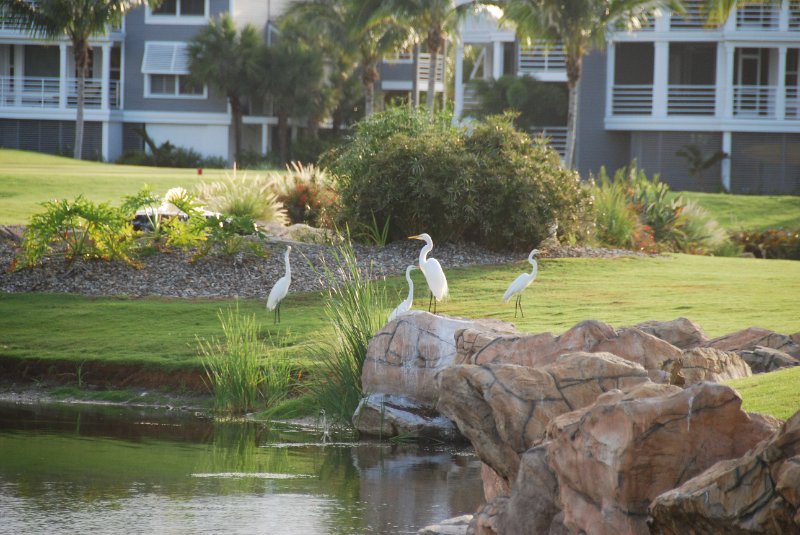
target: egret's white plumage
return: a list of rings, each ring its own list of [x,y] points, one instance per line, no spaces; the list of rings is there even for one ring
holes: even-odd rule
[[[390,322],[400,315],[410,310],[413,302],[414,294],[414,288],[413,281],[411,278],[411,271],[416,267],[413,265],[409,265],[406,270],[406,278],[409,288],[408,297],[397,306],[389,315],[388,320]]]
[[[512,296],[516,295],[517,299],[515,305],[515,316],[516,318],[517,307],[522,313],[521,300],[522,292],[532,283],[536,276],[538,271],[538,265],[534,257],[539,253],[538,249],[533,249],[528,256],[528,262],[532,265],[532,269],[531,273],[522,273],[512,282],[506,291],[503,296],[503,300],[506,304]]]
[[[431,237],[426,233],[418,235],[409,237],[409,239],[416,239],[425,241],[426,245],[421,250],[419,256],[419,268],[423,273],[432,296],[438,301],[443,300],[448,297],[449,292],[447,280],[440,264],[435,258],[427,258],[428,253],[433,249],[433,243]],[[435,312],[435,301],[434,303],[434,314]]]
[[[275,311],[275,323],[280,323],[280,302],[286,297],[291,281],[291,271],[289,258],[291,250],[291,246],[288,246],[284,255],[285,263],[285,275],[277,280],[268,297],[266,306],[268,310]]]

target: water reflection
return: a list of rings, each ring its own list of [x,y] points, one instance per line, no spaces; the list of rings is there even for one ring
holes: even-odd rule
[[[213,422],[170,411],[150,411],[141,409],[0,405],[0,533],[69,533],[95,531],[106,533],[267,533],[308,534],[413,533],[426,524],[475,510],[482,497],[478,461],[472,454],[451,448],[389,445],[384,443],[350,443],[340,439],[324,446],[316,433],[287,426]]]

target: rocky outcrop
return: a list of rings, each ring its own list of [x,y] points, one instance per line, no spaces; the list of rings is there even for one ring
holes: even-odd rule
[[[364,392],[402,396],[422,405],[434,406],[439,396],[435,378],[437,372],[454,364],[456,353],[455,332],[467,328],[482,332],[497,334],[513,331],[513,327],[506,323],[494,320],[466,320],[434,315],[423,311],[412,311],[390,322],[379,331],[370,342],[362,372],[362,387]]]
[[[732,353],[698,347],[708,340],[698,326],[691,321],[682,318],[669,322],[650,322],[632,327],[616,330],[609,325],[596,321],[583,321],[559,337],[546,333],[534,335],[497,335],[490,332],[465,329],[456,333],[457,355],[455,361],[459,364],[476,364],[499,363],[536,367],[552,363],[561,355],[579,351],[594,353],[607,352],[641,365],[647,370],[651,380],[661,383],[690,384],[705,380],[720,380],[749,376],[752,372],[743,360]],[[675,378],[680,370],[685,370],[678,383]]]
[[[650,321],[638,324],[634,327],[665,341],[678,348],[684,350],[691,349],[705,345],[709,340],[700,326],[686,318],[678,318],[667,322],[659,321]]]
[[[658,496],[650,506],[650,532],[655,535],[684,535],[688,525],[694,535],[706,535],[756,533],[772,535],[800,534],[800,411],[784,424],[776,435],[739,459],[722,461],[675,489]]]
[[[362,433],[369,436],[392,437],[404,435],[450,441],[461,440],[461,436],[453,422],[429,407],[423,406],[404,397],[379,394],[373,394],[362,399],[353,417],[353,425]]]
[[[649,381],[645,370],[639,365],[607,353],[577,353],[561,357],[552,364],[536,368],[505,364],[467,365],[456,366],[442,370],[439,375],[440,398],[437,409],[458,424],[460,430],[470,441],[481,459],[490,466],[507,482],[514,481],[518,471],[520,454],[543,441],[549,421],[559,415],[590,404],[601,394],[610,390],[626,388]]]
[[[753,373],[767,373],[778,369],[800,365],[800,360],[782,351],[770,348],[766,348],[761,346],[757,346],[752,350],[741,351],[740,355],[750,367]]]
[[[705,346],[728,351],[751,351],[759,347],[775,349],[786,353],[795,358],[800,359],[800,343],[791,336],[777,333],[769,330],[756,327],[749,328],[714,339],[708,342]]]
[[[684,483],[721,460],[737,458],[773,433],[774,429],[764,419],[752,419],[740,408],[741,400],[733,389],[716,383],[701,383],[682,390],[673,386],[646,384],[633,388],[629,393],[613,392],[600,396],[594,404],[580,411],[571,412],[553,420],[548,430],[553,440],[547,445],[548,461],[558,480],[565,525],[572,531],[599,534],[647,534],[647,508],[655,497]]]

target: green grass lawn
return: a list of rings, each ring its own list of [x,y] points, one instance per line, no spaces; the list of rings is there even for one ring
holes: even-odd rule
[[[717,221],[724,227],[730,230],[765,230],[771,228],[800,228],[800,196],[735,195],[692,192],[679,192],[685,198],[696,201],[699,205],[708,210]]]
[[[447,270],[452,298],[438,307],[441,313],[458,316],[497,318],[515,323],[520,331],[534,333],[550,331],[558,335],[584,319],[598,319],[619,327],[651,319],[668,320],[684,315],[700,324],[709,336],[715,337],[754,325],[784,333],[800,332],[800,262],[677,255],[657,258],[573,259],[541,260],[538,278],[523,296],[524,318],[514,319],[514,303],[502,304],[501,296],[507,285],[527,264]],[[123,363],[138,363],[168,368],[198,365],[195,339],[221,335],[216,311],[233,303],[229,300],[141,299],[99,298],[51,294],[5,294],[0,294],[0,356],[81,361],[98,359]],[[264,334],[309,366],[304,349],[331,335],[322,310],[322,297],[316,293],[291,293],[282,306],[282,324],[275,326],[262,301],[246,300],[240,302],[241,311],[256,314]],[[405,281],[401,276],[387,279],[392,307],[406,296]],[[427,307],[422,274],[415,272],[416,308]]]
[[[733,380],[726,383],[737,390],[743,399],[743,408],[748,411],[769,414],[778,418],[787,419],[800,409],[800,367],[796,367],[765,374],[760,374],[748,378]]]
[[[180,186],[188,189],[203,181],[210,182],[224,175],[224,171],[217,169],[203,170],[203,175],[199,176],[196,169],[184,169],[118,165],[95,162],[79,161],[71,158],[0,148],[0,224],[26,224],[31,215],[41,211],[41,203],[52,199],[65,198],[71,199],[81,194],[94,201],[118,204],[124,195],[136,193],[145,184],[149,184],[155,192],[163,195],[170,188]]]

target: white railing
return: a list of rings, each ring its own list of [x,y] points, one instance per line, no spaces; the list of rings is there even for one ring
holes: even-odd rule
[[[800,88],[796,87],[786,87],[785,106],[785,119],[800,120]]]
[[[653,89],[652,85],[614,85],[612,89],[612,115],[651,115],[652,111],[653,97]]]
[[[429,78],[430,68],[430,53],[421,53],[418,55],[417,76],[418,83],[427,82]],[[436,78],[435,79],[436,82],[442,82],[444,73],[444,65],[446,58],[440,53],[437,58]]]
[[[56,77],[28,77],[18,78],[11,76],[0,76],[0,106],[7,107],[52,108],[60,108],[60,80]],[[100,109],[102,102],[102,81],[98,79],[86,79],[84,91],[85,107],[91,109]],[[120,106],[120,82],[112,79],[109,86],[109,108],[118,110]],[[67,79],[66,105],[69,109],[77,106],[77,79],[71,78]]]
[[[685,0],[683,4],[685,8],[685,12],[681,14],[673,12],[670,19],[670,29],[704,29],[706,26],[707,17],[705,13],[704,4],[703,0]]]
[[[734,90],[733,115],[738,118],[753,118],[758,119],[775,118],[776,90],[776,86],[740,85],[735,85]]]
[[[476,88],[469,84],[465,84],[463,92],[463,111],[467,112],[475,110],[479,108],[480,102]]]
[[[796,31],[800,30],[800,0],[790,0],[789,4],[788,25],[789,30],[793,30]]]
[[[668,92],[667,111],[668,115],[714,115],[716,103],[715,92],[715,86],[711,85],[668,85]]]
[[[409,51],[398,51],[390,55],[385,56],[383,61],[387,63],[409,63],[413,62],[413,53]]]
[[[562,45],[558,45],[546,46],[542,44],[531,46],[519,46],[518,55],[518,68],[520,74],[537,73],[558,71],[563,72],[566,70],[566,56]]]
[[[563,127],[537,127],[531,128],[530,133],[531,137],[535,138],[539,137],[543,137],[547,139],[548,143],[553,149],[557,151],[562,158],[564,157],[566,149],[567,131],[567,126]]]
[[[779,23],[781,7],[780,4],[766,2],[758,4],[746,4],[738,7],[736,13],[736,28],[740,29],[779,30]]]

